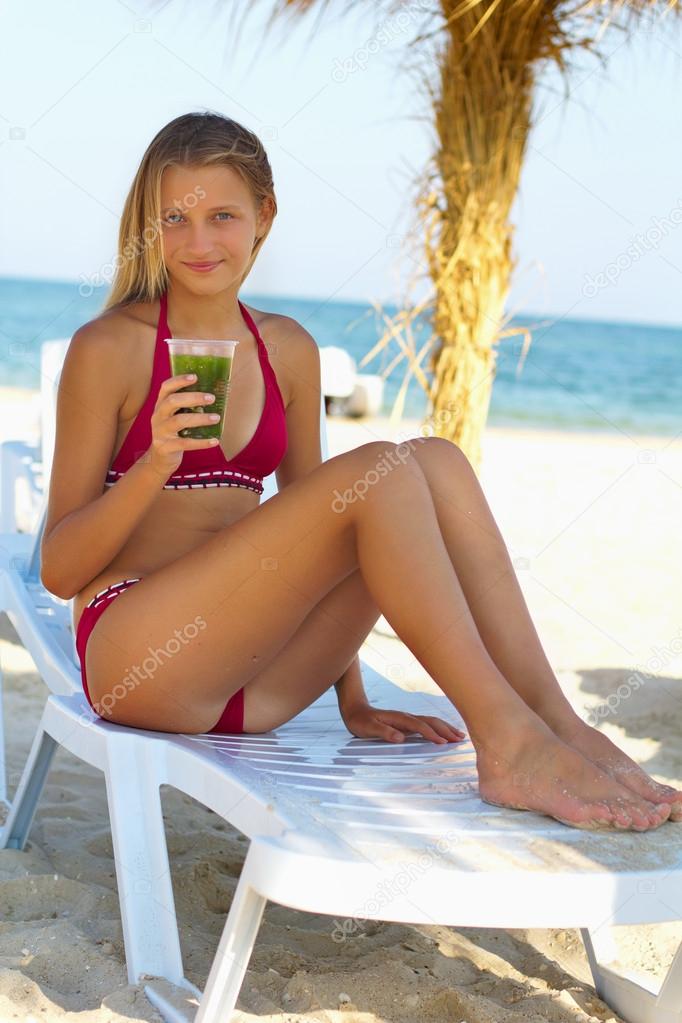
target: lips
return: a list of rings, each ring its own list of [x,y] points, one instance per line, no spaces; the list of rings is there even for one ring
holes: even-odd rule
[[[185,262],[184,266],[185,265],[194,270],[206,271],[212,269],[220,264],[221,261],[217,261],[215,262],[207,262],[195,263]]]

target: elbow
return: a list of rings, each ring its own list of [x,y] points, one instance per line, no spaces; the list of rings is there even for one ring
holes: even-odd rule
[[[63,600],[69,600],[73,598],[76,592],[66,579],[51,571],[49,564],[41,553],[40,576],[40,581],[44,588],[50,593]]]
[[[63,600],[70,600],[76,594],[70,591],[72,588],[64,586],[64,581],[55,580],[43,569],[41,569],[40,580],[44,588],[53,595]]]

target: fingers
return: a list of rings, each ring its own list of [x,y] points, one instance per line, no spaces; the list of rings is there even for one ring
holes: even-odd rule
[[[172,430],[176,431],[183,428],[207,425],[218,421],[219,415],[215,413],[186,412],[182,413],[177,413],[172,416]]]
[[[182,388],[187,388],[192,382],[196,380],[196,374],[187,374],[189,375],[178,374],[167,378],[160,383],[159,394],[163,393],[164,397],[172,393],[177,389]]]
[[[219,443],[219,439],[214,437],[212,438],[187,438],[182,436],[177,438],[181,445],[180,449],[176,448],[175,450],[191,450],[204,447],[211,445],[215,446]],[[174,437],[170,439],[176,439]]]
[[[426,739],[439,744],[462,741],[465,737],[465,733],[460,729],[436,717],[409,714],[401,712],[388,712],[391,717],[383,723],[388,724],[387,737],[393,741],[399,735],[402,742],[403,733],[408,734],[419,733]]]
[[[422,719],[429,722],[433,728],[437,731],[439,735],[443,736],[449,741],[460,741],[466,737],[466,733],[461,729],[456,726],[451,725],[442,719],[435,717],[426,717]]]
[[[215,402],[215,395],[209,392],[199,391],[184,392],[169,394],[165,399],[170,406],[177,407],[190,405],[209,404]]]

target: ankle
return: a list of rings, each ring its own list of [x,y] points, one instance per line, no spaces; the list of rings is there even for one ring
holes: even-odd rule
[[[497,761],[502,765],[515,762],[529,747],[550,737],[556,739],[556,735],[540,716],[525,704],[523,709],[504,714],[496,714],[494,722],[488,720],[485,725],[478,728],[467,723],[467,731],[478,756]]]
[[[533,708],[536,715],[558,736],[562,738],[575,734],[585,723],[564,697],[555,698],[543,704],[538,705]]]

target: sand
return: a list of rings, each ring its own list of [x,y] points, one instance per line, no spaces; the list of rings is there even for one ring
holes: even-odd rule
[[[483,487],[515,562],[539,634],[567,697],[584,717],[595,714],[601,728],[660,781],[682,786],[682,623],[679,610],[679,566],[682,561],[682,440],[488,428],[484,440]],[[577,930],[503,931],[371,923],[340,945],[331,939],[330,918],[268,904],[233,1020],[263,1023],[394,1023],[419,1020],[475,1023],[620,1020],[595,994]],[[0,852],[0,1020],[98,1022],[161,1019],[138,987],[127,983],[103,777],[62,750],[57,752],[25,851]],[[166,787],[162,792],[186,971],[191,982],[204,985],[246,851],[245,838],[195,801]],[[14,793],[47,692],[5,615],[0,616],[0,655],[4,682],[9,793]],[[622,964],[661,982],[681,937],[679,925],[617,929]],[[406,689],[439,690],[382,617],[360,652],[363,659]],[[420,424],[412,420],[391,431],[387,420],[328,419],[330,455],[373,439],[418,436]],[[0,436],[37,436],[39,406],[33,391],[0,390]],[[664,825],[678,844],[682,838],[680,825]]]

